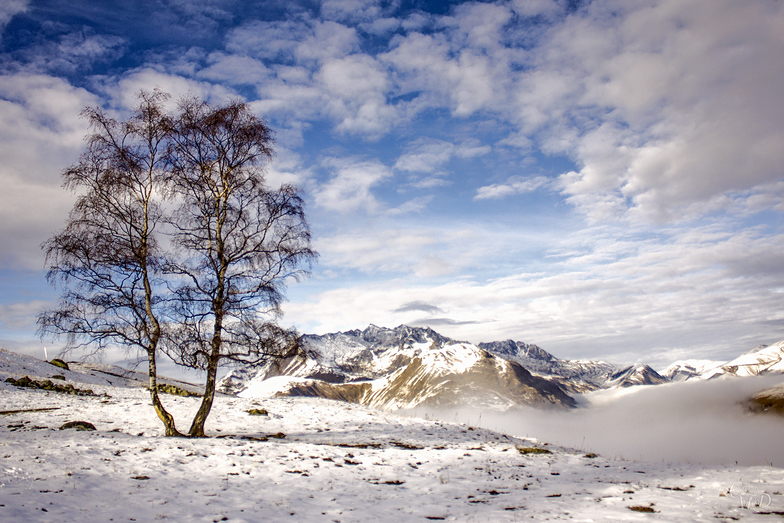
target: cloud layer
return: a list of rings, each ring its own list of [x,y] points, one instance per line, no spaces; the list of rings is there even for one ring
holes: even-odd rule
[[[565,446],[599,454],[614,459],[695,463],[714,466],[784,466],[784,443],[779,436],[784,423],[777,415],[754,415],[745,410],[743,403],[755,393],[780,382],[780,378],[730,378],[705,382],[688,382],[591,393],[581,400],[583,404],[573,411],[563,412],[528,409],[503,413],[465,410],[453,411],[413,410],[411,414],[489,428],[522,437],[533,437],[545,443]]]

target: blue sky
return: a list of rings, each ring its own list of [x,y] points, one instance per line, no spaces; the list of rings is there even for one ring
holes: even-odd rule
[[[97,104],[121,117],[135,104],[137,91],[159,87],[177,97],[191,93],[215,102],[241,96],[277,131],[276,157],[268,172],[269,183],[294,182],[303,188],[320,260],[308,281],[290,286],[283,322],[311,334],[368,326],[427,325],[450,337],[475,342],[510,338],[536,344],[560,357],[650,363],[660,368],[679,358],[728,359],[751,347],[784,339],[784,104],[780,103],[784,78],[784,4],[778,1],[692,0],[527,0],[460,2],[347,0],[242,2],[235,0],[130,0],[125,2],[5,0],[0,7],[0,285],[0,344],[35,354],[54,343],[34,338],[34,317],[57,297],[44,281],[41,243],[63,225],[74,197],[60,188],[60,171],[79,157],[86,129],[80,110]]]

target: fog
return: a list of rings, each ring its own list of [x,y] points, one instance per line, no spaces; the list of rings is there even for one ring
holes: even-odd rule
[[[708,381],[696,381],[595,392],[577,396],[579,407],[570,411],[542,410],[527,408],[501,412],[474,409],[440,410],[421,408],[410,410],[407,414],[497,430],[510,435],[534,438],[549,444],[566,446],[612,458],[652,461],[699,463],[709,465],[768,465],[784,468],[784,417],[770,414],[751,414],[741,403],[760,390],[781,383],[781,375],[761,378],[726,378]]]

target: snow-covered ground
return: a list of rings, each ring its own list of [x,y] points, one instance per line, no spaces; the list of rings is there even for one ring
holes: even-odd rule
[[[39,380],[60,373],[78,388],[91,388],[97,396],[78,396],[0,385],[0,521],[208,521],[463,521],[492,522],[535,520],[608,521],[770,521],[772,512],[784,512],[784,470],[772,467],[701,466],[692,464],[648,463],[585,455],[584,451],[554,447],[456,423],[403,417],[342,402],[301,398],[246,399],[219,395],[207,425],[208,439],[165,438],[141,382],[87,370],[67,373],[44,362],[24,361],[0,352],[0,379],[24,373]],[[162,396],[183,430],[198,406],[199,398]],[[97,431],[58,430],[66,421],[85,420],[95,425]],[[741,498],[762,500],[761,515],[741,506]],[[249,416],[249,409],[266,409],[268,416]],[[525,453],[530,448],[547,449],[550,453]]]

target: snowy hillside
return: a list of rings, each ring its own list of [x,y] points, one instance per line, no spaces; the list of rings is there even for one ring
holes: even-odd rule
[[[784,514],[784,473],[770,466],[704,468],[697,465],[624,461],[454,423],[407,418],[357,405],[316,398],[274,398],[259,400],[218,395],[207,429],[208,439],[164,438],[146,391],[134,380],[116,376],[107,380],[87,368],[69,372],[65,381],[81,390],[91,388],[94,395],[73,395],[17,387],[5,382],[6,378],[52,379],[49,363],[3,353],[0,381],[3,421],[0,425],[0,520],[48,522],[143,521],[317,522],[480,521],[562,520],[599,521],[768,521],[766,514]],[[181,424],[198,408],[199,398],[164,395],[163,401]],[[740,496],[763,495],[758,515],[741,505]],[[60,430],[69,420],[93,423],[95,431]],[[121,375],[123,370],[106,366],[103,371]],[[267,415],[249,415],[252,408]]]

